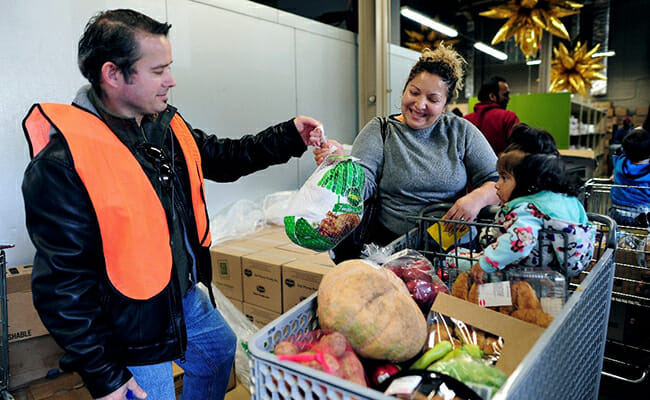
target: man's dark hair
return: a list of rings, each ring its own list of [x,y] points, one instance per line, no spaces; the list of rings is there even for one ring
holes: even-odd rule
[[[636,162],[650,158],[650,133],[646,130],[642,128],[636,128],[625,136],[622,142],[622,147],[625,154],[628,159],[633,162]]]
[[[548,131],[532,127],[524,123],[519,123],[513,127],[512,131],[507,140],[508,145],[504,151],[505,152],[513,150],[520,150],[526,153],[535,154],[539,153],[559,155],[556,142],[553,136]]]
[[[136,37],[137,33],[160,35],[167,35],[172,25],[165,23],[161,23],[137,11],[126,9],[118,9],[99,12],[89,20],[78,43],[78,65],[82,74],[91,84],[96,92],[100,94],[101,69],[105,62],[113,62],[120,70],[128,83],[134,71],[134,65],[141,56],[141,52]]]
[[[487,81],[482,84],[478,94],[478,101],[490,101],[489,95],[494,94],[498,99],[499,95],[499,82],[503,82],[507,83],[506,79],[502,77],[498,76],[494,76]]]

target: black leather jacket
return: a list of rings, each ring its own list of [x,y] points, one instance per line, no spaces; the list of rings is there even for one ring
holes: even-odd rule
[[[98,223],[88,194],[74,168],[71,156],[62,135],[55,133],[46,147],[28,164],[22,185],[28,233],[36,249],[32,279],[33,300],[43,322],[55,340],[66,351],[60,363],[63,369],[79,372],[93,397],[105,396],[123,385],[131,376],[125,365],[146,365],[184,357],[187,338],[183,319],[182,296],[189,283],[188,273],[195,269],[196,279],[210,288],[211,268],[208,250],[198,245],[198,240],[183,241],[197,235],[185,235],[185,231],[195,233],[191,204],[186,189],[189,185],[180,146],[175,142],[175,185],[177,189],[173,208],[169,190],[160,185],[158,169],[144,157],[138,148],[156,132],[165,132],[162,146],[167,153],[171,151],[172,137],[168,123],[176,109],[168,107],[168,112],[142,124],[143,130],[131,119],[121,119],[99,112],[114,132],[131,150],[149,177],[167,213],[174,264],[171,280],[167,287],[152,299],[144,301],[129,299],[114,290],[107,278]],[[204,178],[220,182],[232,182],[240,177],[303,154],[306,147],[291,120],[266,129],[254,136],[248,135],[236,140],[220,139],[196,129],[191,130],[201,153]],[[93,108],[84,94],[81,103],[86,108]]]

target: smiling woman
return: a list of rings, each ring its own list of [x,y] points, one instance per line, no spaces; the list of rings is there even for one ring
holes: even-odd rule
[[[371,229],[370,241],[383,246],[407,231],[413,224],[404,217],[417,214],[426,205],[438,203],[454,203],[443,218],[472,221],[484,206],[498,203],[494,183],[497,179],[496,157],[482,134],[470,123],[447,110],[447,106],[457,95],[462,86],[464,60],[456,51],[443,45],[433,50],[426,49],[411,70],[402,94],[401,113],[387,118],[385,135],[381,134],[381,118],[374,118],[364,127],[354,141],[351,154],[359,159],[366,172],[365,199],[377,191],[379,201],[378,224]],[[345,259],[358,257],[360,248],[347,248],[338,247],[334,249],[336,263]],[[331,146],[342,147],[331,139],[328,144],[314,150],[316,161],[320,162],[330,151]],[[476,188],[468,193],[468,187]]]

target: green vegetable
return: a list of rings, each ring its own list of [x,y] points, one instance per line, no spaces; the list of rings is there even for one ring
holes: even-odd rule
[[[432,348],[425,352],[409,369],[424,369],[434,362],[443,357],[452,350],[452,342],[445,340],[439,342]]]
[[[479,360],[483,358],[484,353],[480,348],[478,345],[471,343],[467,344],[464,344],[462,347],[466,350],[467,354],[468,354],[474,358]]]
[[[493,395],[504,384],[507,378],[506,374],[500,370],[479,360],[473,358],[466,354],[445,361],[441,360],[432,365],[428,370],[446,374],[465,383],[473,383],[487,386],[491,389]]]

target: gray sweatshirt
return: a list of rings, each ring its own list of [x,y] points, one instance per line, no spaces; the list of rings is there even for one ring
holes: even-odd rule
[[[376,189],[376,176],[381,173],[379,189],[380,205],[379,219],[382,224],[397,234],[403,234],[413,225],[413,221],[406,220],[405,216],[416,215],[424,206],[445,202],[454,202],[466,193],[466,187],[469,182],[473,188],[477,188],[487,181],[496,181],[498,177],[496,166],[497,158],[486,139],[476,127],[466,120],[448,112],[439,117],[431,127],[419,130],[413,130],[407,125],[395,119],[395,114],[389,118],[385,140],[382,144],[380,118],[375,118],[368,122],[354,141],[351,154],[359,159],[366,170],[366,179],[365,198],[369,197]]]

